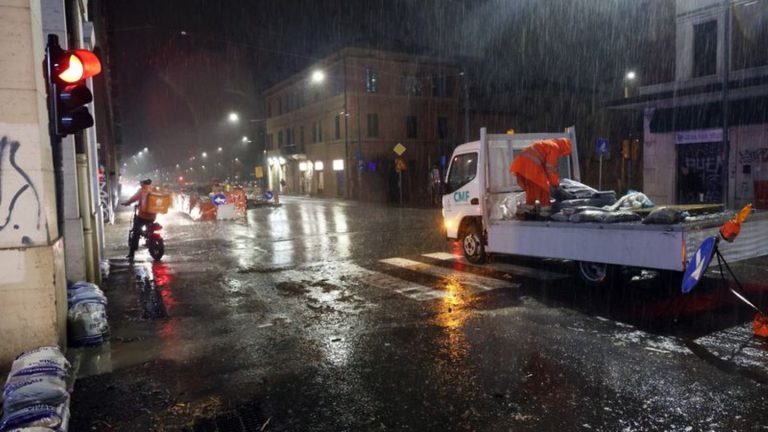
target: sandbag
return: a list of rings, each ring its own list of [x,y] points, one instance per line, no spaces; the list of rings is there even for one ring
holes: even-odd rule
[[[674,224],[682,222],[689,214],[686,212],[679,210],[671,209],[667,207],[662,207],[653,211],[643,220],[643,224]]]
[[[604,223],[611,223],[634,222],[639,221],[643,218],[641,216],[633,212],[629,211],[618,211],[614,212],[610,212],[606,214],[603,220]]]
[[[607,208],[608,210],[615,211],[622,209],[629,209],[650,208],[655,205],[646,195],[640,192],[630,190],[627,194]]]
[[[70,371],[71,366],[64,356],[61,352],[58,346],[45,346],[24,352],[17,356],[11,367],[9,378],[13,376],[20,370],[38,367],[53,366],[58,368],[66,372]]]
[[[64,386],[64,381],[56,377],[48,376],[38,376],[32,378],[26,379],[13,383],[4,390],[3,412],[10,415],[30,406],[41,404],[53,406],[57,406],[66,402],[68,397],[68,393]]]
[[[0,423],[0,431],[3,431],[21,428],[42,427],[57,430],[62,426],[63,416],[68,416],[68,403],[58,406],[54,406],[42,404],[33,405],[12,413],[5,413]]]

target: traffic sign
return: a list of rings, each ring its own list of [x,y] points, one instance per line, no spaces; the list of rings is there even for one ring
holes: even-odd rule
[[[405,146],[400,143],[398,143],[393,149],[394,152],[399,156],[401,156],[407,149]]]
[[[226,204],[227,202],[226,196],[222,193],[218,193],[220,194],[217,194],[212,197],[212,201],[214,205],[219,206]]]
[[[268,190],[264,193],[264,197],[266,200],[270,200],[274,197],[273,192]]]
[[[609,154],[609,144],[607,139],[603,138],[598,138],[596,142],[596,155],[600,157],[607,157]]]
[[[713,256],[717,242],[717,238],[713,236],[705,239],[689,263],[684,274],[682,284],[682,292],[685,294],[691,291],[698,283],[705,272]]]
[[[258,178],[263,178],[264,176],[263,168],[260,166],[256,166],[255,169],[255,177]]]

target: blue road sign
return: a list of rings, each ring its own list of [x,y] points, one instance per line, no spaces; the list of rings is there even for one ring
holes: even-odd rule
[[[271,191],[266,191],[264,194],[264,198],[267,200],[271,200],[273,197],[273,192]]]
[[[609,155],[609,149],[608,140],[604,138],[598,138],[596,142],[596,155],[599,156],[605,157]]]
[[[219,206],[226,204],[227,200],[225,195],[221,193],[217,194],[212,197],[212,201],[214,205]]]
[[[682,284],[682,291],[684,294],[689,292],[696,286],[707,269],[713,256],[717,242],[717,237],[710,237],[705,239],[689,263],[684,274]]]

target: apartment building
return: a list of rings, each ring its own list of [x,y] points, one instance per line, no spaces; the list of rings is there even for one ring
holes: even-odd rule
[[[281,192],[385,202],[397,200],[402,186],[405,201],[416,203],[428,196],[428,172],[431,166],[443,164],[460,138],[458,112],[460,69],[455,65],[428,57],[361,48],[345,48],[317,62],[266,91],[268,184],[270,188]],[[395,169],[396,154],[393,150],[399,143],[406,149],[401,157],[406,161],[407,170],[398,175]]]
[[[762,208],[768,207],[768,72],[768,28],[764,24],[768,18],[768,2],[751,0],[677,0],[675,46],[675,81],[666,83],[639,87],[637,95],[613,103],[613,108],[636,109],[643,114],[644,192],[658,203],[726,203],[732,208],[751,202]]]

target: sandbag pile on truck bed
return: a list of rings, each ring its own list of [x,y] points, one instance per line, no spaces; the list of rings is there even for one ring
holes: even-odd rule
[[[2,417],[0,421],[0,432],[29,430],[63,432],[67,430],[69,421],[69,403],[70,397],[66,382],[70,372],[70,365],[57,346],[45,346],[21,354],[14,361],[3,389],[2,397],[3,401]]]
[[[559,187],[557,191],[558,196],[554,197],[558,200],[552,206],[552,210],[556,212],[562,209],[590,206],[591,207],[597,207],[610,206],[616,202],[615,191],[599,191],[586,185],[576,181],[568,179],[562,179]]]

